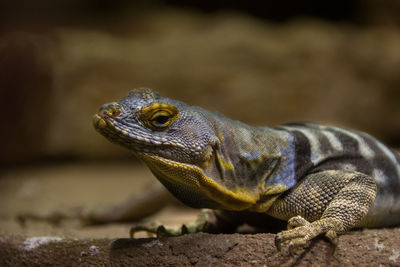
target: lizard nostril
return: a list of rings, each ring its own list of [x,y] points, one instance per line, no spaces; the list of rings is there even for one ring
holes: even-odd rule
[[[101,107],[99,111],[99,114],[103,116],[114,117],[116,117],[120,115],[121,113],[121,109],[118,103],[113,102],[113,103],[106,104]]]
[[[111,117],[116,117],[121,114],[119,113],[121,112],[119,108],[116,108],[114,107],[107,110],[107,115]]]

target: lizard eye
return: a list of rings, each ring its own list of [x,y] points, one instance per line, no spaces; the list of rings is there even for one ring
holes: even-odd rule
[[[139,119],[145,126],[154,130],[160,131],[164,130],[176,120],[178,119],[179,115],[179,111],[175,106],[167,104],[157,104],[157,103],[144,108],[140,113],[138,117]]]
[[[151,124],[155,126],[156,127],[165,127],[169,125],[170,124],[169,121],[171,119],[171,115],[166,112],[162,110],[159,111],[155,113],[151,118],[150,120]]]

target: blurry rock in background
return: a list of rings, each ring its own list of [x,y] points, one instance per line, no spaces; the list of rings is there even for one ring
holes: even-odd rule
[[[5,165],[52,159],[127,159],[128,152],[108,142],[93,130],[91,120],[93,113],[104,103],[120,99],[131,89],[137,87],[152,87],[163,95],[214,110],[218,110],[228,116],[255,125],[273,125],[295,121],[311,121],[360,129],[377,136],[393,146],[400,146],[400,22],[398,1],[342,1],[316,4],[284,1],[279,4],[250,2],[246,4],[228,4],[223,1],[191,1],[189,7],[186,1],[150,1],[140,5],[127,2],[88,1],[58,1],[58,6],[47,0],[39,4],[31,1],[0,4],[1,29],[0,52],[0,103],[3,111],[0,139],[0,164]]]

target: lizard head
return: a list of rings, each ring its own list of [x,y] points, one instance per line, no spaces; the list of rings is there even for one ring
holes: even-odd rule
[[[182,163],[193,164],[202,160],[206,156],[207,148],[213,138],[212,133],[205,124],[203,119],[196,115],[192,108],[184,103],[170,99],[162,97],[152,90],[146,88],[144,89],[136,89],[130,92],[127,97],[118,102],[114,102],[103,105],[94,116],[93,121],[95,129],[111,141],[119,144],[129,149],[136,155],[142,159],[151,156],[156,156]]]
[[[250,204],[249,203],[216,182],[216,177],[222,168],[215,165],[215,152],[218,146],[218,138],[209,117],[204,115],[208,111],[171,99],[162,97],[150,89],[135,89],[120,101],[103,105],[93,119],[95,129],[111,141],[129,149],[139,158],[144,161],[156,177],[180,200],[190,206],[200,208],[211,208],[242,209]]]

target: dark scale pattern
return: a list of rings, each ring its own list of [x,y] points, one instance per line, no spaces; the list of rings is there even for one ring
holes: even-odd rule
[[[298,131],[293,131],[292,134],[294,135],[295,141],[296,165],[295,163],[296,171],[295,169],[296,176],[296,180],[301,180],[304,176],[304,175],[308,173],[311,168],[313,168],[313,165],[311,161],[311,153],[309,141],[306,136],[302,133]]]
[[[334,154],[335,153],[335,149],[332,146],[328,139],[325,135],[320,133],[321,132],[316,132],[319,133],[319,140],[320,145],[321,153],[326,155],[330,154]]]
[[[308,174],[310,170],[314,167],[311,161],[311,153],[310,144],[308,138],[304,134],[299,131],[293,130],[289,130],[283,127],[278,126],[273,129],[275,129],[283,131],[288,132],[294,137],[295,153],[296,157],[295,158],[295,179],[298,181],[302,179],[304,175]],[[296,123],[289,123],[282,126],[296,126],[300,127],[305,125],[304,124]]]

